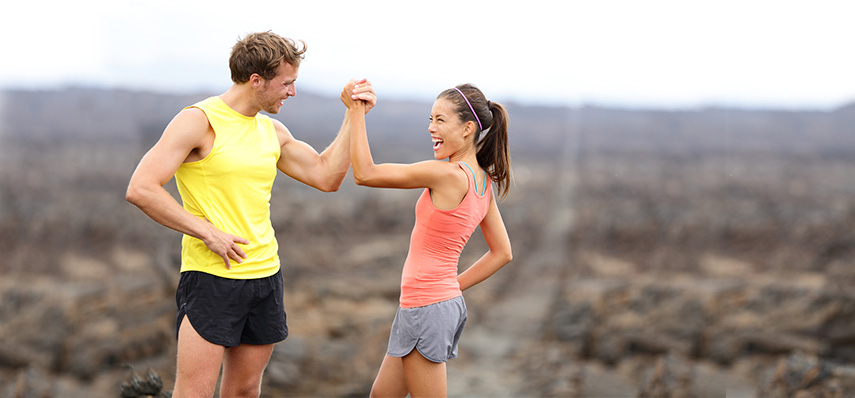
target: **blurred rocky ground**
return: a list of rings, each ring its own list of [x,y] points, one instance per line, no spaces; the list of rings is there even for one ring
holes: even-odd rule
[[[448,363],[450,396],[613,397],[845,397],[855,395],[855,179],[855,150],[849,141],[831,146],[836,119],[822,113],[807,115],[819,145],[777,144],[775,132],[748,134],[761,126],[789,126],[793,115],[742,114],[745,124],[727,122],[694,141],[686,126],[709,116],[573,110],[562,115],[550,148],[520,146],[514,155],[515,184],[507,200],[499,204],[514,246],[514,261],[489,280],[465,293],[470,316],[457,359]],[[0,134],[0,247],[0,397],[120,397],[123,382],[145,380],[150,369],[159,376],[167,392],[174,382],[174,289],[178,279],[180,235],[157,225],[123,200],[128,177],[152,138],[133,143],[98,140],[24,140]],[[277,345],[264,379],[263,397],[366,396],[383,356],[399,291],[399,279],[412,225],[416,191],[369,190],[347,182],[337,194],[322,194],[283,178],[275,184],[271,206],[284,266],[290,338]],[[646,135],[666,144],[658,150],[628,125],[620,128],[597,124],[620,117],[649,123],[662,116],[673,131]],[[461,267],[473,263],[487,248],[477,231],[462,255]],[[371,144],[379,159],[405,157],[394,145]],[[794,127],[780,137],[801,137]]]

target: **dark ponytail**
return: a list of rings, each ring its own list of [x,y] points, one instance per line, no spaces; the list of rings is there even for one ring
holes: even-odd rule
[[[492,122],[488,130],[478,143],[477,157],[479,165],[488,172],[492,180],[496,182],[500,198],[504,199],[507,195],[511,179],[511,168],[508,135],[508,124],[509,120],[508,115],[504,107],[500,104],[487,101],[490,113],[492,114]]]
[[[452,102],[459,118],[464,122],[471,121],[483,129],[473,136],[477,150],[476,155],[479,166],[487,172],[493,182],[497,184],[499,197],[503,199],[507,196],[511,179],[511,168],[509,148],[508,131],[509,118],[506,109],[500,104],[486,100],[484,94],[475,86],[471,84],[462,84],[454,88],[443,91],[437,98],[443,98]]]

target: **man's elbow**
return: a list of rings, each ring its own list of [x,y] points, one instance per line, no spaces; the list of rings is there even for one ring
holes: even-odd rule
[[[339,185],[330,185],[318,187],[318,188],[321,192],[330,193],[337,192],[339,189],[341,184],[337,184]]]
[[[321,191],[326,193],[337,192],[340,188],[344,180],[344,176],[340,177],[342,178],[338,178],[331,180],[325,181],[315,185],[315,188]]]
[[[139,188],[132,182],[127,188],[125,197],[126,201],[130,203],[138,206],[141,199],[142,195]]]
[[[138,181],[132,179],[127,188],[125,197],[126,201],[142,209],[150,200],[153,196],[154,193],[152,187]]]

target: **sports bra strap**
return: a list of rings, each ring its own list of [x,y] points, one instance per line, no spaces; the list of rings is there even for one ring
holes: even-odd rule
[[[477,185],[477,181],[475,178],[474,170],[465,162],[461,161],[460,163],[461,163],[467,167],[470,171],[472,175],[476,194],[477,194],[482,195],[486,192],[487,177],[487,173],[485,172],[483,187],[482,192],[479,194],[478,191]]]

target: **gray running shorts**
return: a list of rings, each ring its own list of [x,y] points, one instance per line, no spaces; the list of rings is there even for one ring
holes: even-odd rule
[[[387,351],[387,355],[394,357],[404,357],[416,348],[421,355],[432,362],[440,363],[457,357],[458,343],[467,319],[467,312],[465,302],[462,296],[421,307],[409,308],[398,308],[396,315],[393,322]]]

